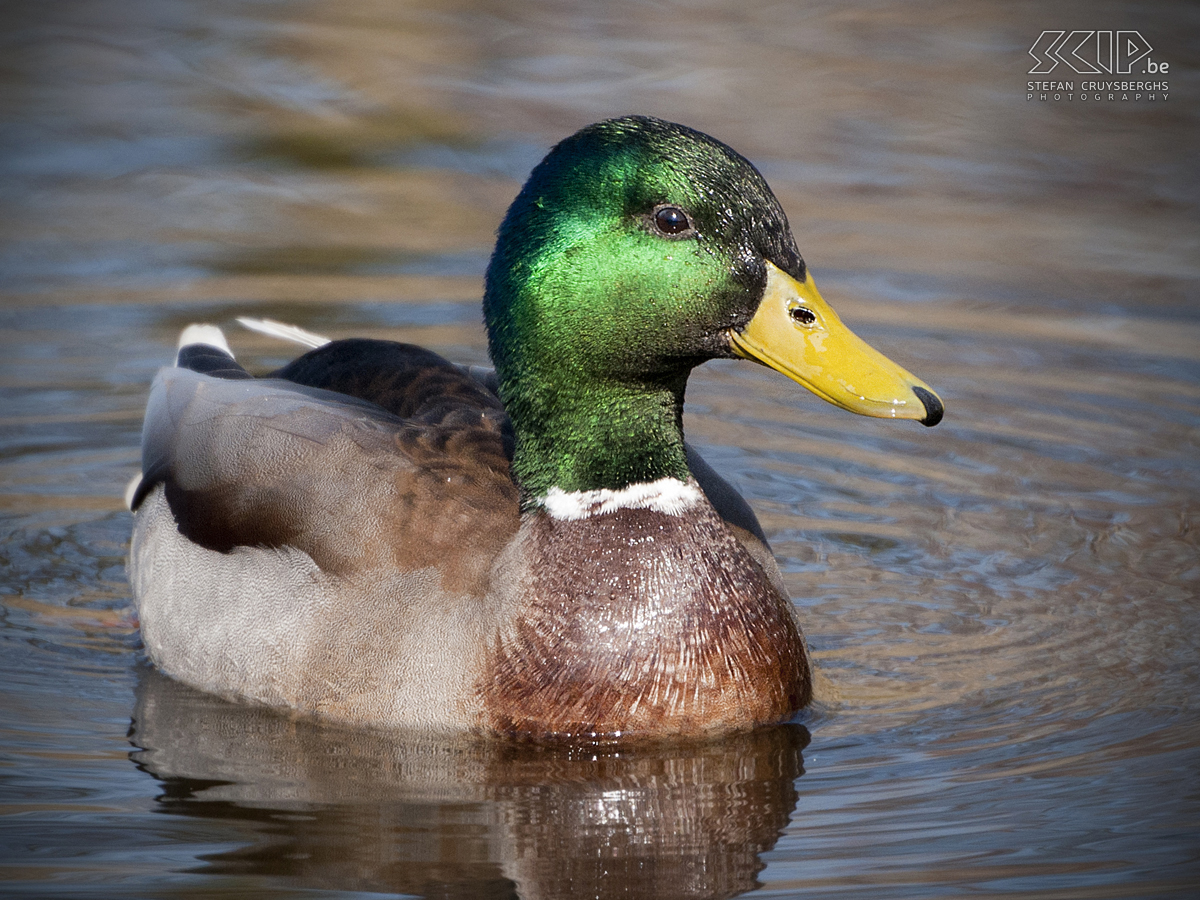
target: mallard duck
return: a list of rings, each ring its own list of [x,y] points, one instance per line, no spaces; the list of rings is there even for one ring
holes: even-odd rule
[[[937,424],[944,406],[929,387],[851,334],[817,292],[780,204],[754,166],[724,143],[680,125],[634,115],[590,125],[558,144],[535,169],[504,217],[486,275],[483,308],[494,372],[462,368],[419,346],[376,340],[338,340],[312,350],[266,378],[255,378],[237,363],[220,329],[196,325],[184,332],[175,365],[161,370],[151,388],[143,435],[143,472],[128,498],[136,516],[128,564],[146,653],[161,670],[205,691],[365,725],[486,734],[550,741],[719,734],[788,719],[810,701],[812,678],[804,638],[762,530],[746,501],[683,442],[682,409],[690,370],[709,359],[738,357],[765,363],[847,411]]]

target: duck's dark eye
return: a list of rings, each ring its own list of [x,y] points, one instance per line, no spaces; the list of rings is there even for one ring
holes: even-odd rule
[[[687,214],[680,208],[673,206],[664,206],[656,211],[654,215],[654,224],[661,233],[668,235],[677,235],[689,230],[692,226]]]
[[[810,310],[802,306],[796,306],[789,309],[789,314],[793,320],[798,324],[806,326],[816,323],[816,315]]]

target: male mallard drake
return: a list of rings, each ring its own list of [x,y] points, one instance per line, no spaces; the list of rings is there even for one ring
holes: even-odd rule
[[[563,141],[537,166],[506,215],[486,276],[484,309],[495,380],[411,345],[369,340],[337,341],[311,351],[267,378],[254,378],[237,364],[217,328],[188,329],[175,366],[158,373],[143,428],[143,477],[130,498],[136,513],[129,568],[146,651],[163,671],[205,690],[364,724],[511,734],[538,739],[715,733],[784,720],[811,700],[811,678],[804,640],[761,530],[745,501],[683,444],[682,410],[689,371],[710,358],[744,357],[774,367],[834,404],[859,413],[937,423],[943,404],[927,386],[850,334],[816,292],[779,203],[753,165],[725,145],[688,128],[641,116],[596,123]]]

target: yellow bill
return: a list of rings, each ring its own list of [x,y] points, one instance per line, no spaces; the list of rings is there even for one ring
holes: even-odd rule
[[[768,366],[795,380],[826,401],[853,412],[869,416],[914,419],[930,427],[939,423],[945,409],[939,397],[922,381],[871,347],[847,328],[819,294],[810,274],[800,283],[768,261],[768,278],[763,300],[753,318],[741,332],[729,331],[735,354]]]

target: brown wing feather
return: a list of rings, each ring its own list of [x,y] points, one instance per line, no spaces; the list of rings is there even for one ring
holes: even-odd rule
[[[275,376],[300,384],[330,390],[369,401],[404,419],[435,425],[456,412],[504,412],[497,395],[462,369],[434,352],[415,345],[371,339],[349,339],[332,342],[303,355],[277,372]]]
[[[163,370],[155,382],[148,407],[143,446],[144,468],[148,481],[161,481],[181,531],[198,544],[226,553],[238,546],[295,547],[309,554],[324,571],[347,576],[379,569],[401,571],[437,566],[448,589],[482,595],[490,563],[518,527],[517,492],[510,478],[503,437],[504,413],[463,404],[439,411],[436,424],[406,421],[370,403],[277,379],[231,381],[174,368]]]

